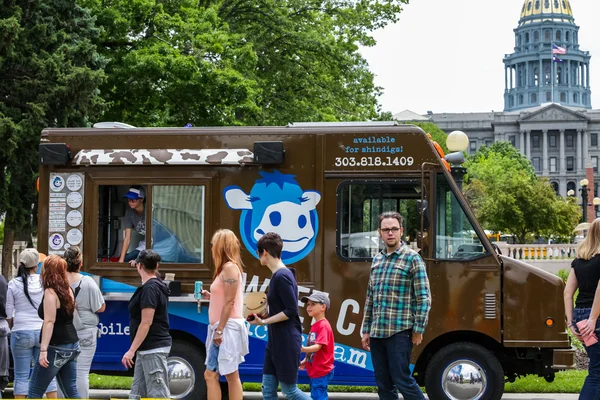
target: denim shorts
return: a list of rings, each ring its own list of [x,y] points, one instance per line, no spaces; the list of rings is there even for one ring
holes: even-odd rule
[[[209,353],[206,363],[206,368],[214,372],[218,372],[219,368],[218,361],[219,351],[219,347],[215,345],[214,341],[211,341]]]

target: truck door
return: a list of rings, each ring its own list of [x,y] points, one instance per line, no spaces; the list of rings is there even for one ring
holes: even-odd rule
[[[378,232],[378,215],[386,211],[398,211],[403,215],[404,241],[415,249],[417,235],[421,231],[417,205],[424,195],[427,199],[427,186],[423,187],[418,176],[408,177],[404,179],[386,179],[382,177],[363,179],[353,179],[331,176],[325,182],[324,210],[323,229],[324,234],[323,255],[324,274],[323,290],[329,293],[332,300],[328,316],[332,325],[337,342],[343,344],[336,349],[345,353],[337,355],[335,360],[343,360],[336,367],[336,380],[356,384],[372,384],[372,374],[365,374],[365,370],[372,371],[369,354],[362,349],[360,342],[360,330],[362,322],[362,314],[372,259],[383,247]]]
[[[435,190],[435,213],[434,222],[435,240],[433,244],[433,257],[427,260],[432,294],[432,308],[430,314],[428,330],[435,336],[454,331],[477,331],[497,340],[501,341],[501,330],[500,307],[501,274],[500,263],[494,254],[491,245],[483,233],[470,209],[461,203],[462,199],[457,198],[455,191],[459,189],[454,183],[449,181],[447,175],[440,173],[436,175]]]

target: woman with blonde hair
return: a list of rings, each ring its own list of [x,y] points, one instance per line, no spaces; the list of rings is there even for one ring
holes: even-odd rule
[[[600,327],[598,319],[600,312],[600,219],[596,219],[591,223],[586,237],[577,247],[576,251],[577,257],[573,262],[564,291],[564,301],[567,323],[573,334],[580,340],[585,336],[592,334]],[[582,388],[579,399],[594,399],[600,391],[600,342],[589,346],[584,346],[589,357],[589,373]],[[577,288],[579,292],[574,308],[573,299]],[[585,321],[583,326],[578,329],[577,322]]]
[[[76,384],[77,357],[79,353],[79,344],[76,330],[73,324],[73,319],[75,311],[75,298],[67,278],[67,263],[60,256],[52,255],[44,260],[41,276],[44,294],[41,304],[38,309],[38,315],[43,320],[39,359],[34,367],[30,382],[27,398],[41,398],[52,380],[56,377],[58,386],[68,399],[80,398]]]
[[[239,364],[245,361],[244,356],[249,353],[248,344],[248,334],[243,314],[243,292],[245,285],[243,270],[243,265],[240,254],[240,242],[234,233],[227,229],[221,229],[214,234],[211,242],[212,246],[212,256],[215,268],[210,291],[202,291],[203,298],[210,299],[209,310],[209,324],[206,345],[206,363],[205,378],[207,385],[209,400],[221,400],[221,392],[219,376],[225,376],[229,390],[229,398],[233,400],[243,400],[242,386],[238,370]]]

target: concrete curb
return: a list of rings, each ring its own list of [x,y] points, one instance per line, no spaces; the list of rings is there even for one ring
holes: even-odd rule
[[[544,393],[542,394],[505,394],[502,400],[578,400],[578,394],[560,394]],[[99,400],[114,399],[127,399],[129,394],[129,390],[104,390],[90,389],[90,398]],[[352,400],[356,399],[369,400],[379,400],[377,393],[330,393],[328,398],[339,400]],[[244,400],[263,400],[262,393],[258,392],[244,392]],[[8,388],[3,392],[4,398],[12,398],[12,388]],[[285,399],[280,393],[280,399]]]

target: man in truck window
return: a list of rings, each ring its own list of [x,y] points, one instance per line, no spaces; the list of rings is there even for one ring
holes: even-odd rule
[[[146,224],[144,208],[145,193],[143,188],[140,186],[131,186],[125,197],[129,206],[126,210],[125,215],[125,235],[120,255],[119,262],[129,262],[136,259],[140,251],[146,248],[145,238],[146,232]],[[139,243],[135,250],[127,253],[131,239],[131,230],[133,229],[144,238]]]
[[[383,400],[397,399],[399,390],[405,400],[425,399],[411,372],[410,363],[412,347],[421,343],[431,305],[431,295],[425,265],[420,255],[401,242],[403,232],[401,215],[396,212],[384,212],[379,217],[379,234],[386,247],[373,259],[366,295],[362,333],[362,347],[372,353],[372,360],[379,398]]]

